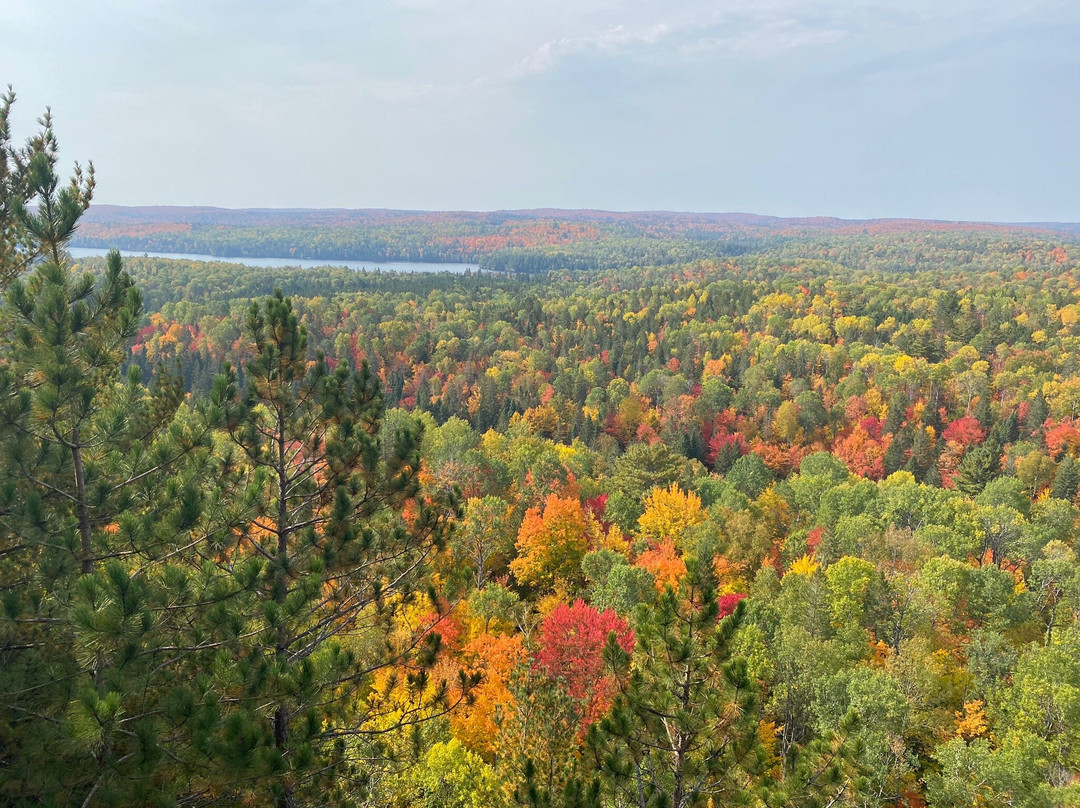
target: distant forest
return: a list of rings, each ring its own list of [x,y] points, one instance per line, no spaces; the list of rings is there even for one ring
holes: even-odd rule
[[[1080,234],[1080,225],[1009,225],[892,220],[845,220],[830,218],[782,218],[743,214],[577,211],[547,209],[482,213],[373,210],[297,210],[98,206],[90,210],[72,242],[74,246],[201,254],[225,258],[246,256],[336,260],[439,262],[477,262],[485,269],[529,274],[560,269],[584,270],[617,267],[670,265],[699,259],[719,259],[780,246],[787,242],[827,237],[938,232],[995,235],[1045,232],[1046,236]]]

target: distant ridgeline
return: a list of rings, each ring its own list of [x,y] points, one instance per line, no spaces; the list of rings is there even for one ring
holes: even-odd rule
[[[1027,230],[1061,233],[1074,226],[1052,225],[1018,226],[902,220],[844,220],[828,218],[785,219],[747,214],[701,214],[654,212],[628,213],[542,209],[483,213],[324,209],[317,210],[257,209],[235,210],[205,207],[124,207],[101,205],[90,208],[72,244],[79,247],[117,247],[124,250],[202,254],[220,257],[274,257],[304,259],[433,262],[477,262],[485,269],[530,274],[563,269],[582,270],[636,266],[662,266],[703,259],[723,259],[782,245],[785,241],[891,233],[962,232],[971,235]]]

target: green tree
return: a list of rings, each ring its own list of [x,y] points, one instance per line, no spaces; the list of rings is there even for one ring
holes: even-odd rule
[[[771,471],[757,454],[750,453],[737,460],[724,478],[739,491],[749,497],[754,498],[760,495],[773,481],[774,477]]]
[[[1071,502],[1076,498],[1077,491],[1080,487],[1080,465],[1071,456],[1065,456],[1059,465],[1053,480],[1052,491],[1053,497]]]
[[[434,744],[426,754],[423,765],[415,767],[416,774],[417,800],[411,804],[431,808],[498,808],[506,803],[504,791],[500,787],[494,772],[479,756],[465,748],[458,740]]]
[[[673,453],[665,444],[633,444],[616,461],[611,483],[612,493],[618,493],[635,502],[640,502],[646,495],[656,488],[667,488],[673,483],[682,482],[686,472],[686,460]]]
[[[156,768],[162,699],[169,695],[169,674],[157,651],[170,610],[157,576],[157,564],[169,550],[183,544],[195,514],[183,460],[207,443],[207,431],[190,418],[173,421],[181,396],[176,381],[160,374],[148,389],[135,368],[124,379],[120,369],[141,313],[141,299],[117,252],[109,253],[102,276],[75,274],[65,247],[93,193],[93,177],[79,172],[64,186],[56,175],[57,143],[47,114],[40,133],[18,154],[11,151],[6,134],[10,92],[0,108],[4,234],[5,273],[36,259],[30,272],[11,281],[0,316],[0,455],[5,473],[0,488],[0,551],[5,610],[0,658],[6,764],[0,777],[0,792],[11,798],[43,803],[140,801],[141,788],[162,788],[164,770]]]
[[[57,172],[59,147],[49,110],[39,121],[40,130],[21,147],[13,145],[11,130],[11,111],[16,98],[10,86],[0,97],[0,289],[31,266],[36,257],[47,256],[60,265],[64,246],[73,233],[82,214],[90,204],[95,184],[92,162],[85,175],[78,163],[69,182],[62,186]]]
[[[612,608],[621,615],[628,615],[640,603],[650,603],[656,592],[653,576],[646,570],[638,566],[632,566],[623,555],[610,550],[603,549],[585,554],[582,563],[582,570],[588,583],[589,603],[601,610]]]
[[[995,716],[1008,745],[1034,752],[1046,784],[1053,787],[1061,787],[1071,783],[1080,770],[1080,643],[1075,628],[1055,638],[1047,645],[1032,647],[1022,655],[1013,672],[1010,687],[999,692],[991,702]]]
[[[737,633],[746,616],[745,602],[739,602],[729,616],[722,616],[711,572],[693,565],[677,591],[669,588],[652,607],[637,607],[633,661],[610,639],[605,653],[613,670],[628,670],[610,715],[590,731],[589,744],[613,804],[679,808],[757,801],[765,806],[818,806],[854,803],[867,784],[854,765],[854,755],[845,738],[857,728],[855,716],[845,716],[835,732],[826,732],[778,760],[772,758],[760,730],[763,717],[745,659],[734,655]]]
[[[956,483],[957,488],[966,494],[973,496],[981,492],[986,485],[1000,473],[1001,447],[990,440],[983,444],[969,449],[963,457],[959,466],[960,475]]]
[[[510,505],[500,497],[488,496],[468,500],[463,525],[452,535],[451,544],[456,561],[472,569],[474,586],[478,589],[482,589],[493,573],[505,569],[514,548],[514,533],[510,519]]]
[[[1054,804],[1038,781],[1038,769],[1022,749],[994,750],[985,739],[977,739],[969,743],[960,738],[954,738],[936,749],[933,755],[941,771],[931,771],[927,777],[927,797],[930,808],[953,808],[957,806],[991,806],[995,808],[1049,808]]]
[[[235,470],[229,491],[244,492],[244,517],[216,527],[199,555],[217,559],[223,590],[233,592],[226,617],[211,612],[206,630],[219,638],[205,665],[228,667],[230,685],[210,749],[237,744],[236,733],[251,739],[247,754],[218,755],[212,762],[224,775],[222,799],[236,787],[240,794],[270,794],[277,806],[291,806],[332,793],[341,777],[354,771],[354,755],[362,755],[364,733],[415,722],[447,709],[450,699],[463,696],[466,684],[454,695],[448,682],[430,682],[428,673],[440,646],[438,632],[396,635],[390,622],[395,609],[421,594],[425,563],[443,546],[454,509],[420,497],[418,429],[403,428],[387,437],[395,446],[390,460],[382,460],[380,429],[384,405],[378,382],[366,365],[356,371],[343,362],[332,372],[321,355],[310,361],[306,333],[281,291],[264,303],[251,304],[244,329],[253,357],[243,366],[247,389],[242,391],[235,371],[228,367],[215,383],[213,399],[229,439],[219,462]],[[339,697],[342,688],[362,688],[376,671],[407,665],[409,706],[378,718],[378,706]]]
[[[638,607],[635,623],[636,647],[633,666],[610,714],[591,737],[601,767],[619,801],[644,808],[701,806],[710,799],[722,804],[745,797],[746,783],[735,772],[745,770],[756,776],[763,770],[765,758],[757,736],[756,694],[748,678],[744,659],[732,657],[732,640],[744,613],[741,603],[733,616],[721,620],[715,591],[707,575],[699,584],[690,575],[678,591],[668,589],[652,608]],[[610,640],[607,652],[612,668],[625,668],[631,660]]]

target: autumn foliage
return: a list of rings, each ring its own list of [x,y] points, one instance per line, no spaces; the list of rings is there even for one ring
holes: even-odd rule
[[[518,556],[509,566],[518,580],[525,584],[540,586],[552,586],[558,581],[565,581],[579,576],[581,559],[588,548],[587,517],[579,499],[548,494],[542,510],[536,506],[527,511],[518,534],[517,543]]]
[[[611,634],[615,634],[615,641],[628,653],[634,649],[634,633],[622,619],[612,610],[599,611],[579,599],[570,604],[560,604],[545,618],[540,627],[536,663],[546,675],[562,682],[570,696],[581,705],[581,724],[583,728],[597,720],[607,709],[614,694],[616,684],[613,672],[605,670],[603,650]]]

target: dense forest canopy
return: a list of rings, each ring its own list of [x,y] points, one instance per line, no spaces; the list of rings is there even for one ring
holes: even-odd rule
[[[699,259],[728,257],[779,246],[790,240],[800,243],[831,235],[947,234],[1026,236],[1036,231],[1051,239],[1080,234],[1077,225],[1048,224],[1032,226],[892,220],[843,220],[824,217],[787,219],[747,214],[715,214],[546,210],[480,213],[373,210],[240,210],[166,207],[132,208],[102,206],[91,209],[73,241],[73,245],[139,251],[205,254],[221,257],[253,256],[327,260],[480,262],[485,269],[521,273],[677,264]]]
[[[462,807],[683,808],[714,806],[1068,806],[1080,802],[1080,572],[1076,554],[1080,473],[1080,240],[1066,229],[596,214],[485,215],[313,212],[206,213],[160,211],[159,221],[94,219],[92,169],[61,181],[51,122],[23,146],[10,136],[8,95],[0,108],[0,758],[0,801],[16,805],[322,805]],[[76,235],[82,242],[150,249],[330,257],[468,258],[528,271],[461,276],[256,267],[118,255],[76,263],[66,251]]]

